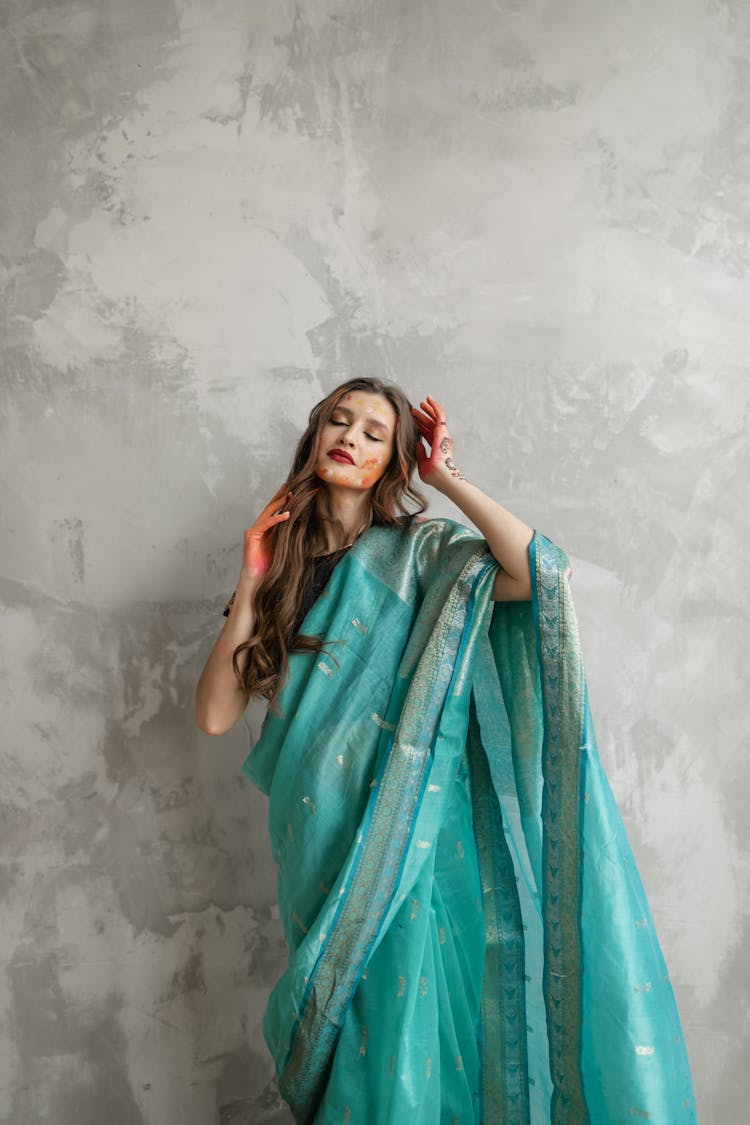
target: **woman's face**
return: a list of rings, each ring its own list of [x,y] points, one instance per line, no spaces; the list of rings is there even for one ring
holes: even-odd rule
[[[318,458],[315,470],[318,477],[332,485],[363,491],[373,487],[384,474],[389,464],[393,450],[396,421],[396,411],[390,402],[382,395],[364,391],[347,392],[339,399],[328,423],[323,426],[320,434]],[[342,451],[339,456],[330,456],[332,450]]]

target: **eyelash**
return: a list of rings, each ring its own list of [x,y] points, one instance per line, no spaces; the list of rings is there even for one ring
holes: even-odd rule
[[[370,438],[370,440],[381,443],[383,439],[379,439],[370,434],[365,432],[366,436]],[[347,423],[342,421],[336,420],[331,419],[331,424],[336,425],[346,425]]]

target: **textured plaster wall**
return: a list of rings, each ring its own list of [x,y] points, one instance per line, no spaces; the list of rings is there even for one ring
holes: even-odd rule
[[[369,371],[400,381],[414,401],[431,392],[446,405],[463,473],[570,551],[600,748],[641,868],[681,1008],[704,1125],[743,1125],[747,1120],[748,983],[746,637],[748,347],[750,7],[739,0],[383,0],[51,2],[11,0],[3,6],[0,44],[2,365],[2,675],[0,1121],[5,1125],[233,1125],[291,1120],[279,1104],[259,1026],[267,995],[284,962],[263,800],[240,775],[248,728],[211,740],[193,727],[193,688],[239,570],[241,534],[282,480],[310,407],[341,378]],[[462,517],[443,501],[432,513]]]

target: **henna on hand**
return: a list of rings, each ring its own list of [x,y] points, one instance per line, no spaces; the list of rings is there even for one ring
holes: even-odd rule
[[[440,475],[447,473],[456,479],[466,479],[453,460],[453,439],[447,431],[438,441],[437,431],[441,429],[448,430],[444,409],[437,401],[428,395],[426,400],[421,403],[422,410],[412,407],[413,417],[421,435],[431,446],[429,456],[425,451],[421,442],[418,443],[417,452],[418,468],[421,479],[427,483],[436,484]]]
[[[446,467],[451,471],[451,475],[459,479],[466,479],[461,472],[455,465],[450,457],[446,457],[445,462]]]

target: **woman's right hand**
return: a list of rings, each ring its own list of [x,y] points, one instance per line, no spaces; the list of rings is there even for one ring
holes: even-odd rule
[[[273,557],[273,552],[267,538],[266,533],[277,524],[290,518],[289,510],[279,511],[279,508],[288,503],[294,495],[284,483],[263,511],[253,526],[244,532],[243,571],[246,576],[256,581],[261,580],[270,568]]]

